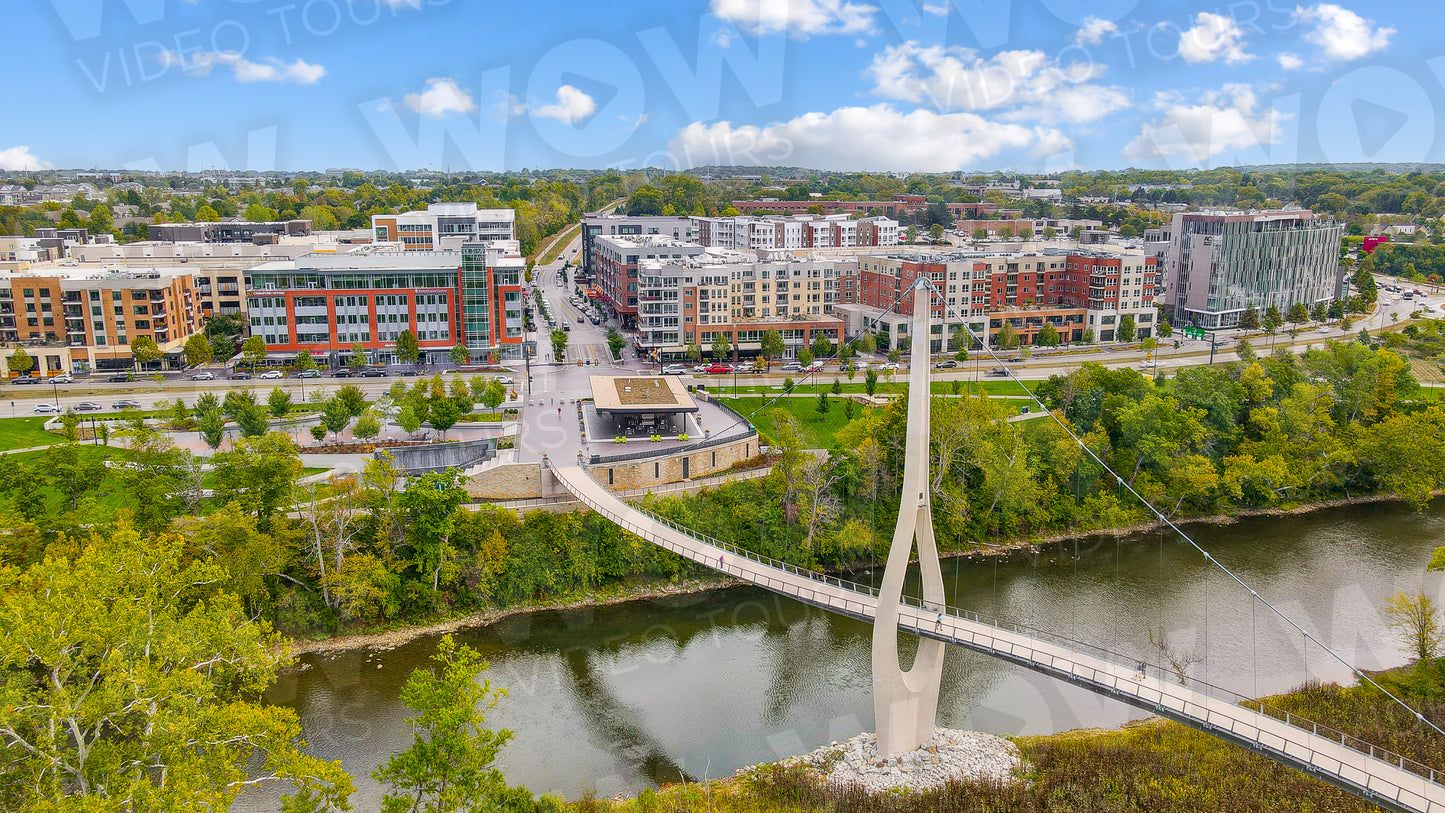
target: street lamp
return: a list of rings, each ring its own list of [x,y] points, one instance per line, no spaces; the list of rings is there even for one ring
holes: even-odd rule
[[[54,404],[56,408],[57,414],[59,414],[58,391],[58,384],[52,376],[52,384],[54,395]]]

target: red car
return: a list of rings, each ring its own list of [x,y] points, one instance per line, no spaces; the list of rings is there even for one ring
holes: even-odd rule
[[[722,374],[731,373],[732,369],[729,365],[723,364],[715,364],[708,366],[704,371],[709,374]]]

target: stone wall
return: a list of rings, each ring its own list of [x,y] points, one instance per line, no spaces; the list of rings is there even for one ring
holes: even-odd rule
[[[721,444],[697,451],[676,453],[643,460],[599,464],[587,467],[598,483],[613,489],[636,489],[693,479],[719,473],[742,461],[750,459],[759,453],[758,436],[752,435],[734,442]]]
[[[467,492],[474,498],[482,500],[499,500],[532,499],[542,497],[542,468],[540,463],[513,463],[491,467],[466,481]]]
[[[397,467],[412,475],[435,471],[445,471],[452,468],[463,469],[495,455],[497,444],[493,437],[475,440],[391,448],[387,450],[394,458]]]

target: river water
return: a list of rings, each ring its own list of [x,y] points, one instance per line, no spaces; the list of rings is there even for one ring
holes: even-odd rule
[[[510,783],[565,795],[634,793],[651,784],[730,775],[736,768],[789,756],[872,729],[869,625],[809,608],[754,588],[735,588],[582,610],[532,613],[457,635],[490,661],[489,679],[510,693],[489,716],[489,724],[516,732],[498,763]],[[1108,536],[1063,543],[999,560],[946,560],[944,572],[950,603],[1152,661],[1160,660],[1149,632],[1189,658],[1196,677],[1250,696],[1280,692],[1313,677],[1348,682],[1349,671],[1270,613],[1170,534],[1148,533],[1121,540]],[[1187,527],[1188,532],[1265,597],[1358,667],[1376,670],[1406,661],[1379,608],[1395,590],[1423,591],[1441,601],[1441,577],[1424,571],[1434,546],[1445,542],[1445,506],[1439,501],[1422,515],[1394,502],[1338,508],[1302,515]],[[386,756],[411,744],[399,693],[407,674],[434,653],[435,638],[424,638],[390,651],[302,657],[312,668],[281,678],[266,699],[298,711],[311,752],[341,762],[357,779],[356,809],[376,809],[381,791],[369,774]],[[938,723],[1000,734],[1044,734],[1084,727],[1117,726],[1141,712],[1014,666],[956,648],[947,652]],[[235,810],[274,810],[275,798],[266,793],[244,796]]]

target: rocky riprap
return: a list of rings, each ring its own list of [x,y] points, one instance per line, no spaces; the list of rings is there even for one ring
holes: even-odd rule
[[[1023,763],[1015,744],[996,736],[968,731],[937,729],[933,737],[916,750],[892,757],[879,757],[874,734],[864,733],[843,742],[836,742],[805,755],[787,760],[784,764],[801,764],[821,774],[825,783],[838,787],[858,786],[872,794],[900,788],[923,790],[938,788],[951,781],[960,780],[1006,783],[1017,781],[1016,774]]]

